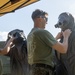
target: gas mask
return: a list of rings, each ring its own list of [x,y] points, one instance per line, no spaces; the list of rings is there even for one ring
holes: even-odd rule
[[[67,29],[69,29],[73,30],[74,28],[74,19],[72,15],[69,13],[66,12],[62,13],[59,15],[57,25],[56,23],[55,28],[61,28],[62,32],[63,31]]]
[[[22,43],[21,42],[26,40],[26,38],[24,34],[23,30],[16,29],[14,30],[13,30],[8,33],[8,37],[7,42],[10,38],[15,37],[16,37],[13,41],[14,44]]]

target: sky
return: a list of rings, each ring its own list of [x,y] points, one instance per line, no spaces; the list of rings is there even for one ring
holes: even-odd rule
[[[25,7],[15,11],[16,12],[6,14],[6,15],[0,17],[0,41],[6,41],[8,32],[13,31],[11,30],[18,29],[23,30],[26,37],[27,37],[28,34],[33,27],[34,24],[31,17],[32,12],[36,9],[40,9],[47,12],[49,16],[48,17],[48,24],[47,24],[45,29],[49,31],[51,33],[53,33],[51,34],[55,37],[60,30],[59,28],[55,28],[54,26],[57,22],[58,20],[58,16],[63,12],[68,12],[72,14],[74,17],[75,15],[75,0],[41,0]]]

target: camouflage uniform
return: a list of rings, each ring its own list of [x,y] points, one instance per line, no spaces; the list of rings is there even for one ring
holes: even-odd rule
[[[53,75],[53,71],[47,68],[41,67],[32,67],[31,72],[30,70],[30,75]]]
[[[49,68],[51,65],[51,68],[54,68],[54,61],[53,57],[54,59],[54,54],[52,48],[50,47],[57,43],[57,42],[53,37],[51,34],[52,33],[50,33],[46,30],[39,29],[37,28],[33,28],[27,39],[27,42],[28,46],[27,44],[28,48],[28,61],[30,65],[35,65],[36,63],[36,66],[32,66],[31,71],[33,72],[31,73],[30,71],[30,75],[36,75],[34,74],[39,75],[53,75],[53,74],[50,68]],[[41,41],[42,38],[43,41]],[[38,63],[38,67],[37,65]]]

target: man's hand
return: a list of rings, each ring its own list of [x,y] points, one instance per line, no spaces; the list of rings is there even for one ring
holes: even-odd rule
[[[68,29],[63,32],[62,33],[64,38],[65,38],[69,37],[72,31],[69,29]]]

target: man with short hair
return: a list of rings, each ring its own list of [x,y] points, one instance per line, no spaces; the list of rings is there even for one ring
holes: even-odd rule
[[[30,65],[30,75],[53,75],[54,66],[53,57],[54,56],[52,48],[53,48],[61,53],[66,53],[68,45],[68,39],[71,33],[71,32],[68,28],[67,30],[63,32],[58,35],[57,35],[56,39],[53,37],[51,33],[46,30],[45,31],[45,27],[47,23],[48,17],[48,13],[39,9],[37,9],[32,13],[32,17],[34,24],[34,26],[31,31],[27,37],[27,42],[28,56],[28,61]],[[58,39],[61,37],[61,36],[62,33],[62,35],[64,38],[64,39],[63,43],[61,43],[55,40]]]

